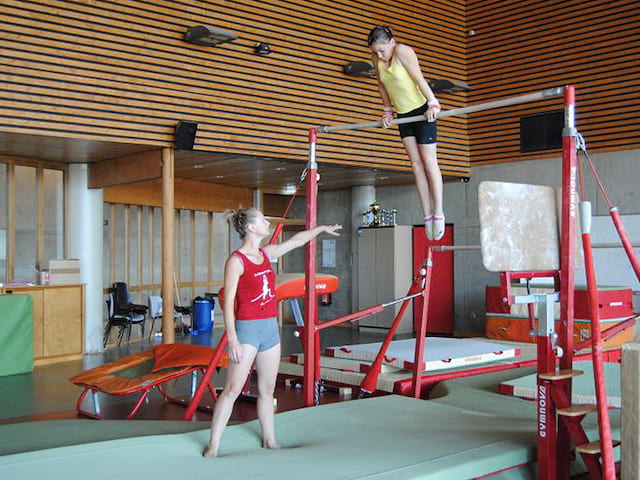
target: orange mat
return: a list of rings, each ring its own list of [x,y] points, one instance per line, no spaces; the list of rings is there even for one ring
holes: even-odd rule
[[[69,381],[76,385],[84,388],[78,400],[76,407],[79,413],[95,418],[102,418],[98,412],[89,412],[81,408],[82,401],[89,391],[98,392],[114,395],[128,395],[140,392],[142,394],[138,402],[127,418],[133,417],[150,391],[157,386],[167,399],[168,397],[161,386],[165,382],[198,370],[203,371],[209,366],[215,351],[213,348],[187,344],[156,345],[153,349],[140,352],[92,369],[71,377]],[[217,366],[226,368],[228,364],[228,355],[224,352]],[[210,390],[215,400],[215,391],[209,386]]]

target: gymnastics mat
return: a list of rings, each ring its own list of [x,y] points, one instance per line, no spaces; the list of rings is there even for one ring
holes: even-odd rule
[[[582,375],[573,378],[572,387],[572,404],[596,404],[596,400],[594,386],[592,362],[587,361],[574,362],[574,369],[584,371]],[[500,393],[530,400],[536,400],[537,384],[537,375],[533,374],[500,383],[499,388]],[[621,408],[620,371],[620,365],[616,363],[612,363],[606,362],[604,365],[607,393],[608,407]]]
[[[112,480],[118,478],[153,478],[159,480],[181,478],[187,471],[191,480],[218,478],[283,479],[300,478],[301,473],[310,480],[375,478],[379,480],[432,479],[439,480],[473,478],[531,461],[535,455],[535,409],[525,409],[517,416],[486,415],[474,410],[472,401],[463,408],[392,395],[362,400],[336,403],[282,413],[275,416],[279,441],[284,448],[276,451],[261,449],[259,423],[255,421],[227,427],[218,458],[201,458],[201,452],[208,439],[208,430],[176,434],[120,439],[0,456],[0,479],[40,480],[44,471],[48,478],[85,479],[89,471],[92,480]]]
[[[437,337],[426,337],[424,348],[424,361],[426,365],[425,371],[433,371],[490,362],[512,358],[519,355],[519,349],[513,346],[496,343],[481,339],[461,339]],[[399,368],[409,370],[413,368],[414,362],[415,339],[392,341],[383,360],[387,364]],[[325,356],[368,361],[373,362],[382,344],[381,342],[364,344],[330,347],[325,350]]]
[[[372,362],[335,357],[320,356],[320,366],[345,371],[365,373],[369,370]],[[304,364],[304,354],[294,354],[289,356],[289,362],[302,365]],[[383,364],[381,367],[381,372],[394,372],[400,370],[399,368]]]
[[[344,385],[360,386],[366,374],[359,372],[346,369],[345,370],[331,367],[322,366],[327,357],[321,357],[321,361],[320,378],[326,381]],[[387,366],[383,372],[377,377],[376,390],[391,393],[395,392],[396,382],[412,378],[411,372],[405,370]],[[279,374],[299,377],[303,377],[304,373],[304,365],[285,358],[281,360],[279,367]]]

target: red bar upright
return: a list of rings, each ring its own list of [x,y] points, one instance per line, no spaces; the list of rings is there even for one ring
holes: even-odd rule
[[[313,406],[315,402],[316,385],[317,381],[316,372],[319,368],[319,352],[316,352],[316,337],[319,333],[317,329],[317,299],[315,293],[316,271],[316,240],[314,239],[306,244],[305,279],[306,283],[305,292],[305,323],[303,343],[304,347],[304,373],[303,390],[305,406]],[[309,161],[307,166],[306,185],[306,230],[312,229],[317,226],[317,164],[315,160],[315,156],[317,137],[317,131],[313,127],[309,131]]]
[[[424,276],[420,276],[424,284],[422,290],[422,303],[421,320],[416,335],[413,376],[413,387],[412,396],[419,399],[421,395],[421,380],[424,370],[424,354],[428,315],[429,301],[431,286],[431,280],[433,272],[433,252],[431,247],[427,247],[426,256],[420,271],[421,275],[424,269]]]
[[[575,86],[569,85],[564,88],[564,125],[562,141],[562,203],[561,207],[560,294],[560,329],[558,333],[558,343],[564,352],[560,360],[560,369],[571,369],[573,365],[574,280],[576,218],[577,214],[577,163],[576,140],[577,131],[575,127]],[[571,443],[569,433],[561,422],[558,426],[557,471],[557,478],[568,478]],[[567,397],[571,399],[571,381],[567,380],[562,387]],[[552,351],[548,355],[555,355]],[[539,479],[544,478],[539,475]]]

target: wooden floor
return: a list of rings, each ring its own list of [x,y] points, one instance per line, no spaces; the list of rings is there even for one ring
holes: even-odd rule
[[[103,353],[87,355],[81,360],[36,367],[32,373],[0,378],[0,424],[58,419],[88,418],[75,413],[75,403],[82,389],[68,382],[69,377],[80,372],[146,349],[160,342],[159,337],[143,341],[133,340],[127,345],[109,348]],[[144,420],[181,420],[185,410],[184,406],[165,401],[155,390],[134,418]],[[322,332],[322,348],[333,345],[382,341],[385,332],[360,332],[349,327],[333,327]],[[137,394],[124,397],[101,397],[101,414],[107,419],[124,419],[135,403]],[[278,382],[275,395],[278,402],[277,412],[282,412],[303,407],[303,391],[284,386],[284,382]],[[282,356],[301,352],[300,340],[293,335],[296,326],[285,324],[282,329]],[[216,344],[223,330],[217,327],[211,335],[176,334],[176,342],[197,344],[210,346]],[[238,401],[230,422],[242,422],[256,419],[255,404],[249,401]],[[352,399],[330,392],[323,392],[320,399],[321,404]],[[194,420],[210,420],[211,414],[206,411],[197,411]],[[224,369],[221,374],[214,378],[214,384],[221,387],[224,383]],[[187,395],[190,387],[186,378],[186,384],[176,386],[177,390],[183,390]],[[206,395],[202,404],[212,406],[214,402]]]

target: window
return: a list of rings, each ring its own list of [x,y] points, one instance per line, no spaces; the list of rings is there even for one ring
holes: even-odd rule
[[[10,160],[0,163],[0,282],[35,282],[37,278],[37,271],[47,261],[51,259],[64,258],[64,171],[46,168],[42,164],[22,165]]]

